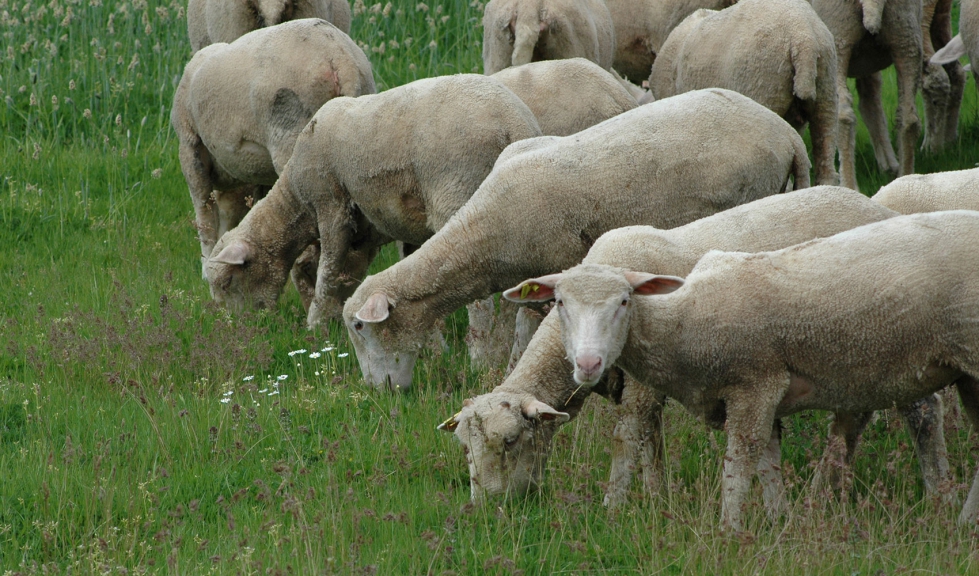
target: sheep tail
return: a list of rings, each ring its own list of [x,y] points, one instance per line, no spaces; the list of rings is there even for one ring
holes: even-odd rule
[[[794,71],[793,90],[796,97],[805,101],[815,101],[817,96],[818,54],[814,47],[810,46],[793,46],[791,52],[791,58]]]
[[[810,174],[811,164],[805,144],[801,137],[796,136],[793,140],[794,156],[792,163],[792,173],[794,184],[793,190],[798,190],[810,187]]]
[[[525,6],[517,13],[514,24],[514,48],[512,56],[512,65],[517,66],[531,62],[534,50],[539,38],[541,30],[545,26],[542,21],[539,9],[529,9],[529,6]]]
[[[863,26],[872,34],[877,34],[881,26],[882,14],[886,0],[861,0],[861,4],[863,9]]]

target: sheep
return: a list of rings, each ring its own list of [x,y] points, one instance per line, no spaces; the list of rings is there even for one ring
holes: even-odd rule
[[[252,209],[238,226],[221,237],[206,265],[213,299],[237,308],[249,304],[265,308],[275,304],[286,278],[284,273],[298,255],[297,250],[318,238],[321,252],[315,284],[315,297],[306,318],[311,327],[339,313],[340,302],[364,273],[379,246],[394,239],[418,246],[442,226],[478,187],[505,146],[517,140],[541,135],[532,111],[498,81],[481,75],[465,74],[420,80],[374,95],[329,100],[312,118],[297,139],[293,156],[269,195]]]
[[[550,438],[566,415],[570,418],[577,414],[588,393],[577,388],[561,339],[558,316],[554,310],[544,320],[522,358],[504,382],[489,393],[467,401],[461,411],[438,427],[454,433],[465,449],[471,476],[471,493],[476,501],[500,492],[523,493],[539,485],[550,449]],[[897,212],[877,205],[857,192],[843,188],[822,186],[757,200],[667,231],[648,226],[630,226],[607,232],[596,241],[583,262],[597,262],[644,272],[686,276],[703,254],[712,249],[758,251],[775,249],[896,216]],[[605,499],[605,505],[615,506],[625,499],[637,458],[641,459],[644,484],[652,493],[658,489],[661,460],[662,395],[626,377],[624,386],[607,386],[603,394],[620,403],[619,418],[613,434],[612,469]],[[943,436],[930,433],[941,413],[939,400],[931,398],[916,411],[906,413],[921,459],[926,488],[933,492],[948,474]],[[764,466],[759,470],[774,482],[765,482],[766,500],[776,507],[778,476],[774,468]],[[846,429],[846,420],[834,422],[835,433],[846,435],[849,460],[860,429]],[[547,422],[535,417],[513,418],[520,406],[532,403],[538,407],[538,413],[556,416]],[[537,296],[519,286],[503,293],[505,297],[519,302]]]
[[[910,403],[954,383],[973,422],[979,424],[979,287],[979,255],[973,247],[979,238],[979,213],[968,210],[899,216],[773,252],[749,253],[712,251],[705,255],[686,278],[643,273],[596,263],[583,264],[559,274],[533,280],[539,293],[554,292],[566,354],[573,360],[575,381],[584,387],[593,386],[613,362],[637,380],[680,401],[687,409],[709,421],[725,421],[729,435],[722,477],[722,525],[740,531],[742,510],[752,474],[763,451],[773,460],[774,420],[803,410],[822,409],[854,414]],[[960,514],[960,521],[975,519],[977,502],[971,500]]]
[[[721,11],[697,10],[673,30],[659,52],[649,77],[649,86],[655,98],[659,99],[694,89],[720,87],[738,91],[764,105],[784,118],[798,130],[808,123],[812,140],[816,183],[834,185],[840,183],[835,164],[837,132],[836,57],[833,36],[806,0],[743,0]],[[732,43],[731,38],[740,38],[744,42]]]
[[[492,75],[505,68],[543,60],[583,57],[606,69],[611,68],[615,46],[615,34],[608,8],[603,0],[490,0],[485,7],[483,22],[483,49],[482,56],[485,75]]]
[[[584,58],[573,58],[537,62],[506,68],[492,75],[525,102],[536,117],[544,135],[565,136],[575,133],[637,106],[636,99],[606,70]]]
[[[345,34],[332,25],[320,19],[303,19],[249,33],[229,44],[214,44],[198,52],[187,65],[174,96],[171,121],[179,141],[179,158],[194,206],[203,262],[209,257],[218,238],[241,221],[253,201],[260,200],[282,172],[291,155],[299,133],[320,105],[337,96],[355,96],[376,92],[371,67],[362,50]],[[294,274],[294,278],[306,304],[310,298]],[[303,260],[313,256],[312,250]]]
[[[974,0],[962,0],[959,17],[959,33],[933,55],[930,59],[930,63],[940,65],[956,64],[961,57],[966,56],[972,61],[979,60],[979,3]],[[972,73],[978,84],[979,82],[979,73],[974,66],[970,65]]]
[[[844,186],[856,189],[855,152],[856,118],[853,111],[851,94],[846,81],[848,76],[856,78],[860,109],[872,141],[880,170],[909,174],[914,172],[914,151],[920,131],[920,122],[915,105],[915,97],[920,86],[923,58],[922,33],[922,8],[920,0],[812,0],[812,6],[835,38],[837,57],[837,90],[839,101],[839,151],[841,180]],[[896,67],[898,88],[898,110],[896,119],[900,161],[895,156],[888,134],[886,117],[881,106],[881,76],[879,71],[892,63]]]
[[[519,153],[505,152],[470,201],[436,234],[414,253],[382,272],[366,278],[344,305],[343,317],[366,381],[407,388],[422,337],[438,320],[469,301],[498,292],[531,275],[558,271],[580,261],[596,238],[612,228],[638,223],[670,227],[783,190],[791,175],[797,188],[808,187],[809,161],[801,137],[778,116],[744,96],[724,89],[696,91],[635,108],[572,136],[539,138],[516,143]]]
[[[956,61],[940,62],[933,61],[936,50],[948,45],[952,39],[951,32],[951,12],[952,0],[923,0],[922,31],[924,67],[922,73],[922,90],[926,123],[925,135],[921,148],[934,153],[958,138],[958,121],[966,77],[965,69]],[[962,13],[968,14],[970,7],[962,6]]]
[[[673,29],[689,15],[701,8],[719,10],[732,5],[735,0],[660,0],[653,2],[641,0],[606,0],[614,25],[616,40],[615,56],[612,67],[631,81],[637,84],[647,80],[651,68],[663,44]]]
[[[346,0],[188,0],[187,17],[188,33],[192,49],[194,53],[211,44],[218,43],[230,43],[249,32],[288,21],[309,18],[319,18],[330,22],[346,34],[350,33],[351,11]]]
[[[907,214],[962,209],[979,210],[979,168],[920,175],[909,175],[896,179],[879,190],[871,199],[902,214]]]

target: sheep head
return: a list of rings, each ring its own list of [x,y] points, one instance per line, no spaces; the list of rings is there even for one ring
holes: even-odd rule
[[[471,497],[474,502],[482,502],[489,496],[501,494],[520,495],[540,486],[552,437],[559,425],[569,421],[569,414],[558,411],[530,395],[507,392],[494,392],[466,400],[461,411],[438,426],[438,429],[453,433],[462,445],[468,462],[471,482]]]
[[[605,370],[616,361],[624,346],[628,335],[631,312],[630,301],[633,294],[644,295],[666,294],[682,286],[683,279],[671,276],[662,276],[593,264],[582,264],[561,273],[528,280],[502,294],[508,299],[520,303],[554,299],[559,313],[561,331],[567,354],[574,364],[574,379],[579,385],[592,386],[597,384]]]
[[[289,274],[291,263],[265,250],[261,249],[240,234],[235,229],[227,233],[219,239],[205,265],[205,276],[208,281],[212,298],[219,303],[239,311],[247,307],[256,308],[274,308]]]

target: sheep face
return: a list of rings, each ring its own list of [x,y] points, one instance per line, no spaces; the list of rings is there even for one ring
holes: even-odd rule
[[[219,303],[239,311],[247,307],[258,308],[274,308],[291,269],[282,259],[256,248],[246,241],[235,237],[233,231],[220,239],[205,264],[205,276],[209,283],[212,298]]]
[[[404,329],[402,318],[391,314],[395,304],[385,293],[373,293],[361,306],[356,294],[348,300],[344,307],[343,318],[356,353],[364,379],[375,387],[396,390],[405,390],[411,386],[413,368],[420,350],[420,344],[414,341],[400,342],[392,334],[410,334],[414,332]]]
[[[540,486],[552,437],[558,426],[569,420],[569,415],[558,411],[531,396],[506,392],[495,392],[467,400],[460,412],[440,425],[438,429],[453,433],[462,445],[467,459],[471,482],[471,497],[474,502],[481,502],[492,496],[501,494],[522,495]]]
[[[670,276],[660,276],[593,264],[581,264],[562,273],[528,280],[504,293],[505,297],[517,303],[555,299],[561,325],[561,332],[567,355],[574,362],[574,380],[582,386],[595,386],[606,369],[618,359],[628,335],[631,312],[630,303],[633,294],[646,295],[670,293],[684,283],[682,279]]]

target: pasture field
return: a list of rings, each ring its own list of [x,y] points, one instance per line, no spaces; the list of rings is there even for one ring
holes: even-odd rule
[[[667,486],[654,496],[635,486],[631,503],[612,511],[601,506],[614,412],[599,398],[559,433],[542,494],[480,507],[471,506],[464,456],[452,437],[434,429],[467,398],[499,384],[502,375],[471,370],[464,348],[465,316],[457,312],[446,324],[447,352],[420,360],[413,390],[400,395],[374,392],[362,383],[345,333],[337,328],[307,332],[298,295],[290,287],[277,310],[233,316],[212,304],[200,268],[193,214],[168,117],[172,94],[189,54],[183,0],[0,0],[0,349],[0,574],[685,574],[690,573],[979,574],[978,528],[956,526],[957,507],[944,502],[945,495],[962,500],[976,467],[976,437],[954,409],[948,411],[945,428],[957,484],[946,487],[944,497],[925,497],[908,437],[896,413],[882,413],[868,429],[844,495],[811,486],[812,471],[825,445],[826,413],[804,414],[787,421],[783,462],[792,508],[774,522],[762,512],[760,489],[754,493],[745,534],[719,532],[719,470],[724,434],[708,432],[673,404],[666,413]],[[480,72],[481,3],[458,0],[366,4],[356,0],[352,34],[371,58],[380,90],[441,73]],[[939,155],[918,154],[918,172],[969,168],[979,161],[979,115],[974,81],[968,80],[958,143]],[[858,162],[862,189],[869,194],[890,178],[877,172],[865,130],[860,133]],[[889,110],[894,108],[893,76],[887,76]],[[377,267],[394,260],[387,249]]]

